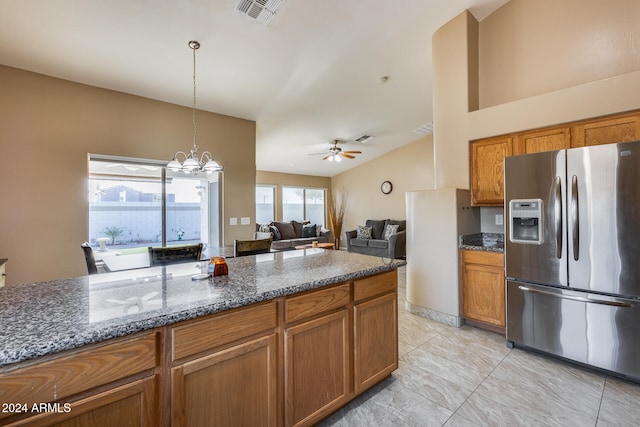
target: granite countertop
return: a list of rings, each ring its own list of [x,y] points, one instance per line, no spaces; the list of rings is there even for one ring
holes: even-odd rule
[[[192,280],[192,276],[206,271],[206,263],[190,263],[117,272],[0,288],[0,367],[6,365],[161,326],[271,299],[392,270],[406,264],[404,260],[394,260],[346,252],[312,248],[228,259],[229,275],[207,280]]]
[[[461,235],[459,238],[459,248],[466,250],[477,250],[504,253],[504,234],[500,233],[473,233],[475,234]]]

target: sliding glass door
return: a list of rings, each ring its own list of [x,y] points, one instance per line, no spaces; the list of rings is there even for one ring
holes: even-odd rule
[[[207,245],[220,246],[220,173],[192,175],[170,171],[165,168],[166,162],[162,162],[91,155],[89,161],[89,233],[88,240],[92,246],[120,250],[152,246],[167,246],[197,243],[201,242]]]

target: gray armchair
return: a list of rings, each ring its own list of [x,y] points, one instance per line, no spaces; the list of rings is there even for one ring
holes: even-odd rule
[[[393,220],[388,219],[384,220],[367,220],[365,225],[371,228],[371,239],[357,239],[357,230],[351,230],[345,232],[348,251],[363,254],[391,258],[404,258],[406,255],[406,220]],[[398,225],[398,231],[385,239],[385,230],[387,225]]]

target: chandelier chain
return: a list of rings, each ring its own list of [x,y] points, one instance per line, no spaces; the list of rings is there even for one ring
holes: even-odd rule
[[[199,43],[191,45],[193,52],[193,106],[192,110],[193,122],[193,140],[194,150],[198,151],[197,150],[196,137],[197,130],[196,129],[196,51],[199,47]]]

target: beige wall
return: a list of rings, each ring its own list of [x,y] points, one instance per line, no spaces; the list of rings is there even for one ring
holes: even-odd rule
[[[640,69],[640,2],[636,0],[512,0],[480,23],[480,107],[485,108],[629,73]]]
[[[346,246],[344,239],[344,231],[355,229],[357,225],[363,225],[367,219],[406,219],[406,211],[405,192],[429,189],[434,189],[433,162],[433,142],[432,135],[427,135],[409,144],[357,167],[335,176],[331,180],[332,191],[345,191],[348,197],[341,239],[341,246]],[[388,180],[393,184],[393,191],[387,195],[383,194],[380,189],[382,182]]]
[[[0,258],[7,258],[7,284],[55,279],[86,274],[86,267],[80,245],[88,236],[87,153],[169,160],[177,150],[187,150],[192,142],[191,108],[184,107],[65,81],[0,65],[0,201]],[[255,216],[255,122],[204,112],[198,112],[198,143],[201,150],[210,150],[224,167],[224,219],[233,216]],[[225,243],[229,243],[253,226],[231,226],[224,225]]]
[[[256,184],[272,185],[276,187],[275,206],[275,217],[276,221],[282,221],[282,187],[289,186],[311,188],[322,188],[328,190],[325,206],[327,206],[330,199],[331,178],[314,176],[271,172],[263,171],[256,171]],[[327,223],[325,227],[329,228],[329,221],[327,215]]]
[[[468,112],[477,108],[477,80],[475,72],[470,72],[477,63],[477,35],[478,21],[468,12],[464,12],[436,31],[432,40],[433,61],[434,147],[435,188],[439,189],[450,188],[469,189],[469,149],[466,124]]]

